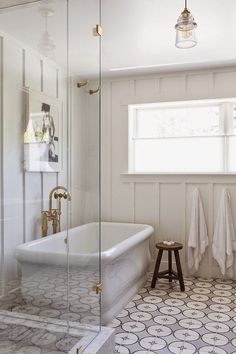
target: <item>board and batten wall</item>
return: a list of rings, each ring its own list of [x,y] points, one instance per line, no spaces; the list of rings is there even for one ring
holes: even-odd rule
[[[210,241],[210,243],[200,267],[198,275],[206,277],[220,277],[220,271],[212,256],[211,248],[215,222],[221,193],[225,186],[231,194],[231,200],[234,218],[236,226],[236,176],[228,175],[132,175],[126,174],[128,170],[128,104],[171,101],[236,97],[236,67],[211,70],[165,73],[155,75],[105,80],[103,84],[102,97],[102,110],[103,114],[102,129],[102,165],[103,185],[102,189],[103,219],[109,221],[144,223],[152,225],[155,229],[155,233],[151,246],[154,250],[154,242],[169,239],[184,243],[184,249],[181,253],[182,264],[185,274],[189,273],[186,268],[187,256],[187,242],[190,223],[192,196],[194,186],[199,189],[203,203]],[[235,280],[236,278],[236,252],[235,254]]]
[[[66,137],[67,121],[65,112],[66,80],[58,66],[52,62],[39,56],[29,48],[25,48],[22,44],[7,36],[1,35],[0,39],[1,83],[0,87],[1,113],[1,172],[0,176],[1,194],[1,234],[0,253],[1,281],[4,277],[13,278],[17,276],[18,268],[14,256],[14,250],[19,244],[39,238],[41,234],[41,211],[48,208],[48,198],[50,190],[58,184],[67,185]],[[63,170],[59,173],[24,172],[24,151],[23,136],[25,127],[23,87],[28,87],[34,91],[41,92],[54,98],[59,98],[63,103],[63,149]],[[66,226],[64,217],[62,228]]]

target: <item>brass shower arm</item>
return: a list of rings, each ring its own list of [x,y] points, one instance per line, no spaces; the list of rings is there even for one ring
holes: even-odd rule
[[[90,81],[87,80],[83,81],[78,81],[77,83],[77,87],[80,88],[87,86],[89,82]],[[91,95],[95,94],[95,93],[99,92],[100,88],[99,86],[97,89],[89,89],[87,92]]]
[[[92,95],[99,92],[100,88],[99,86],[97,89],[91,89],[89,90],[89,94]]]
[[[77,83],[77,87],[80,88],[81,88],[87,85],[89,81],[87,80],[83,81],[78,81]]]

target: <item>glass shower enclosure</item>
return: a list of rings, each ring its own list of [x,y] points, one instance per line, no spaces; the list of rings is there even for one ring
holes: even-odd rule
[[[0,6],[0,73],[1,77],[0,96],[0,148],[1,168],[0,178],[1,218],[0,241],[0,348],[7,346],[11,352],[38,353],[36,348],[41,348],[43,352],[80,353],[100,331],[101,320],[101,202],[100,139],[101,111],[101,0],[34,0],[2,0]],[[94,108],[88,116],[87,107],[92,103]]]

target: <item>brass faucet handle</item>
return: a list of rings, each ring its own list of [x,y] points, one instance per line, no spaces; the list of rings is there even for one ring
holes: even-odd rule
[[[54,198],[57,199],[62,199],[62,198],[70,200],[68,192],[61,193],[60,191],[60,193],[56,192],[54,194]]]

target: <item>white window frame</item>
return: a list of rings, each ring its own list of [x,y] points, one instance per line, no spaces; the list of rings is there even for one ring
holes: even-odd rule
[[[173,174],[230,174],[236,174],[236,170],[235,172],[228,171],[228,137],[236,135],[236,133],[233,133],[233,106],[236,105],[236,98],[225,98],[221,99],[217,99],[197,100],[186,101],[168,102],[141,104],[132,104],[128,106],[128,174]],[[194,107],[200,107],[205,106],[216,105],[220,105],[220,134],[214,136],[224,137],[224,145],[222,149],[223,157],[223,161],[222,172],[218,173],[213,171],[209,173],[199,171],[195,173],[191,172],[157,172],[153,171],[145,172],[135,172],[135,147],[134,149],[135,140],[142,139],[156,139],[154,138],[139,138],[135,137],[136,127],[136,118],[138,110],[143,109],[162,108],[169,109],[167,108],[187,107],[185,106]]]

